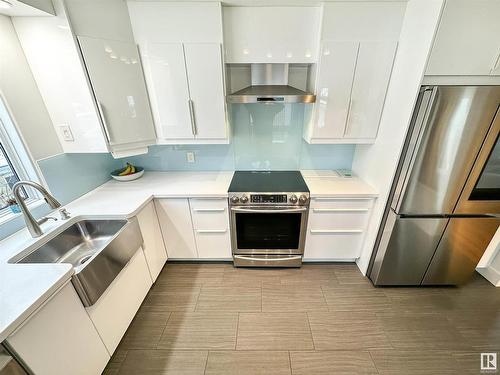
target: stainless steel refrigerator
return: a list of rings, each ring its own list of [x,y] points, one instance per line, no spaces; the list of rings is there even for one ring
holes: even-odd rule
[[[368,275],[375,285],[456,285],[466,283],[472,275],[478,262],[500,223],[500,86],[423,86],[420,91],[378,235],[368,271]]]

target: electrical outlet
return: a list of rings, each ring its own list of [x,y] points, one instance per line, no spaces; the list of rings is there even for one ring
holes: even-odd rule
[[[74,140],[73,134],[72,134],[70,126],[66,124],[64,124],[59,126],[60,132],[61,130],[62,138],[66,141],[73,142]]]
[[[187,152],[186,154],[187,162],[190,163],[195,163],[195,157],[194,152]]]

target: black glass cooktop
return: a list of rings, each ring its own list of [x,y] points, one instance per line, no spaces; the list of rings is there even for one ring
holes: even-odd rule
[[[298,171],[237,171],[235,172],[228,190],[230,192],[309,192],[308,188],[300,172]]]

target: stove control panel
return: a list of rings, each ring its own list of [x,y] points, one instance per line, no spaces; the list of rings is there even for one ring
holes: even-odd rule
[[[257,194],[255,195],[251,195],[250,198],[251,203],[256,203],[260,204],[263,203],[287,203],[287,195],[285,194],[271,194],[273,195],[265,194]]]
[[[307,205],[309,202],[309,194],[307,193],[268,193],[230,193],[229,198],[230,205],[282,205],[280,206],[289,205]]]

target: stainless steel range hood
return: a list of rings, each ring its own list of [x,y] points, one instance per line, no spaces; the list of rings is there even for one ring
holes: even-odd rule
[[[235,92],[227,96],[227,102],[232,103],[314,103],[317,98],[314,94],[297,88],[292,86],[288,85],[289,69],[289,64],[251,64],[251,85]]]

